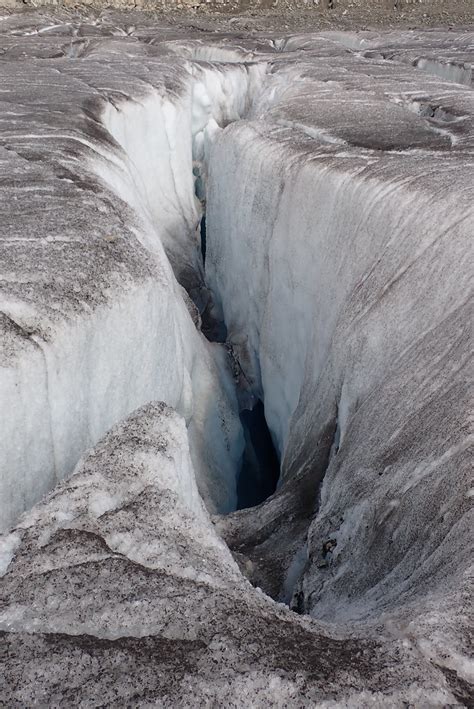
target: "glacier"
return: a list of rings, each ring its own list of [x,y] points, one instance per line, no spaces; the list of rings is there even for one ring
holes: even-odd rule
[[[470,398],[472,372],[470,318],[473,153],[472,34],[467,31],[328,32],[285,35],[179,28],[140,13],[73,14],[58,9],[6,15],[0,19],[1,330],[0,535],[0,703],[10,706],[351,706],[469,706],[474,675],[469,643],[473,551]],[[245,457],[256,457],[242,424],[251,409],[262,410],[280,467],[277,489],[259,505],[238,510],[239,477]],[[205,260],[200,229],[205,218]]]

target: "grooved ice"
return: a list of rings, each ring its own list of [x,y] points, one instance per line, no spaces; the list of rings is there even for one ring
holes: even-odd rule
[[[290,36],[242,33],[239,36],[171,27],[143,15],[112,13],[80,18],[65,11],[11,15],[0,18],[0,705],[29,706],[453,706],[469,703],[473,668],[469,659],[469,565],[472,551],[469,382],[472,375],[469,288],[473,229],[473,106],[469,32],[322,33]],[[236,511],[238,476],[253,445],[253,462],[272,457],[272,490],[282,461],[277,490],[256,507]],[[260,418],[253,436],[266,437],[263,453],[253,441],[245,456],[241,419]],[[239,480],[250,503],[264,496],[243,477]],[[201,251],[201,219],[205,216],[205,262]]]

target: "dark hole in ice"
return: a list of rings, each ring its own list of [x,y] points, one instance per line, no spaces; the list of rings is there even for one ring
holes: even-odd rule
[[[333,440],[334,448],[334,454],[337,454],[339,450],[340,445],[341,431],[339,423],[339,421],[337,418],[336,423],[336,429],[334,435],[334,442]]]
[[[204,267],[205,266],[206,252],[206,218],[203,214],[200,225],[201,248],[202,257]]]
[[[209,303],[201,314],[202,325],[201,326],[201,330],[204,335],[210,342],[225,343],[227,338],[227,329],[224,321],[213,312],[212,303]]]
[[[280,466],[278,456],[273,444],[272,438],[265,419],[263,402],[259,400],[252,410],[242,410],[240,417],[243,426],[246,444],[241,468],[237,482],[237,510],[256,506],[272,495],[276,488],[280,473]]]

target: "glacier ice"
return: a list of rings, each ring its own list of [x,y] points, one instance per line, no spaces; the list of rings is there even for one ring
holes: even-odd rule
[[[0,469],[0,629],[1,703],[10,706],[50,705],[271,706],[439,706],[468,704],[473,672],[469,658],[470,562],[472,555],[472,492],[469,479],[470,244],[473,223],[472,192],[473,106],[468,32],[329,32],[279,37],[183,30],[138,14],[113,13],[77,18],[57,10],[1,18],[0,224],[1,268]],[[260,401],[282,467],[277,491],[257,507],[235,511],[244,437],[238,411]],[[206,215],[206,260],[201,252],[200,223]]]
[[[73,476],[59,484],[52,493],[23,516],[17,529],[16,554],[0,586],[0,662],[5,683],[0,690],[2,699],[29,706],[41,695],[51,703],[79,704],[189,706],[208,703],[266,706],[297,702],[305,706],[323,705],[329,699],[359,707],[386,701],[386,682],[396,683],[389,695],[392,707],[404,699],[450,702],[450,691],[436,680],[436,672],[402,641],[342,636],[336,629],[300,617],[249,585],[225,544],[219,539],[197,492],[184,419],[160,402],[143,406],[118,425],[82,460]],[[380,680],[380,689],[365,689]],[[388,679],[386,666],[393,668]]]
[[[194,195],[191,162],[192,129],[191,76],[182,68],[182,93],[173,100],[160,97],[158,88],[139,102],[125,101],[123,107],[96,99],[96,117],[92,98],[87,116],[104,126],[97,137],[79,140],[86,149],[84,159],[88,181],[97,175],[113,192],[95,187],[84,206],[84,220],[91,209],[97,215],[86,257],[99,259],[98,273],[83,271],[83,252],[67,247],[80,237],[63,235],[64,224],[46,219],[55,208],[52,191],[63,188],[56,175],[51,176],[50,203],[35,235],[37,245],[55,254],[44,258],[44,277],[34,279],[27,299],[16,292],[24,277],[13,275],[12,296],[5,287],[2,310],[13,328],[18,327],[30,338],[12,367],[5,367],[3,406],[2,454],[4,473],[1,478],[2,528],[8,526],[22,510],[30,506],[59,479],[71,472],[82,452],[98,440],[110,426],[138,406],[151,399],[163,399],[186,417],[196,444],[192,449],[202,493],[213,510],[227,511],[236,507],[235,476],[243,442],[232,381],[222,352],[206,343],[196,330],[169,263],[190,293],[203,286],[196,233],[200,210]],[[75,302],[84,287],[91,289],[91,302],[77,307]],[[42,299],[41,284],[52,280],[57,291]],[[111,217],[107,205],[115,196],[123,201]],[[31,245],[19,239],[13,242],[19,253]],[[22,443],[25,428],[30,431],[28,448]],[[58,279],[47,260],[56,268],[65,267]],[[216,113],[224,113],[218,96]],[[22,151],[9,147],[24,161]],[[207,124],[205,120],[195,130],[203,130]],[[54,128],[61,139],[61,124]],[[80,189],[75,200],[82,200]],[[166,321],[165,330],[157,325]],[[59,159],[53,150],[52,161]]]

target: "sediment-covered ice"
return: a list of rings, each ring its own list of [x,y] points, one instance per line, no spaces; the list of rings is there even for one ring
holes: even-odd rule
[[[342,638],[328,626],[298,616],[251,587],[238,568],[228,549],[216,534],[195,485],[185,421],[166,405],[154,402],[138,410],[116,427],[82,460],[73,476],[22,517],[10,546],[15,554],[0,582],[0,660],[3,681],[0,696],[7,705],[31,705],[46,697],[49,704],[90,705],[157,704],[168,707],[210,704],[245,706],[324,705],[327,699],[359,708],[370,702],[395,706],[406,697],[446,703],[453,697],[442,681],[442,675],[400,639]]]
[[[328,34],[241,38],[156,25],[151,18],[112,14],[81,20],[35,13],[2,18],[0,155],[1,235],[0,506],[5,534],[0,541],[1,702],[9,706],[51,705],[270,706],[468,706],[472,677],[468,643],[470,558],[472,541],[468,400],[470,374],[469,283],[472,212],[473,98],[466,79],[470,64],[468,32]],[[282,465],[278,490],[261,506],[224,515],[236,506],[236,481],[244,443],[237,402],[260,400]],[[207,341],[203,320],[223,315],[226,345]],[[461,67],[462,73],[442,76],[425,62]],[[203,264],[198,226],[206,209],[206,260]]]

